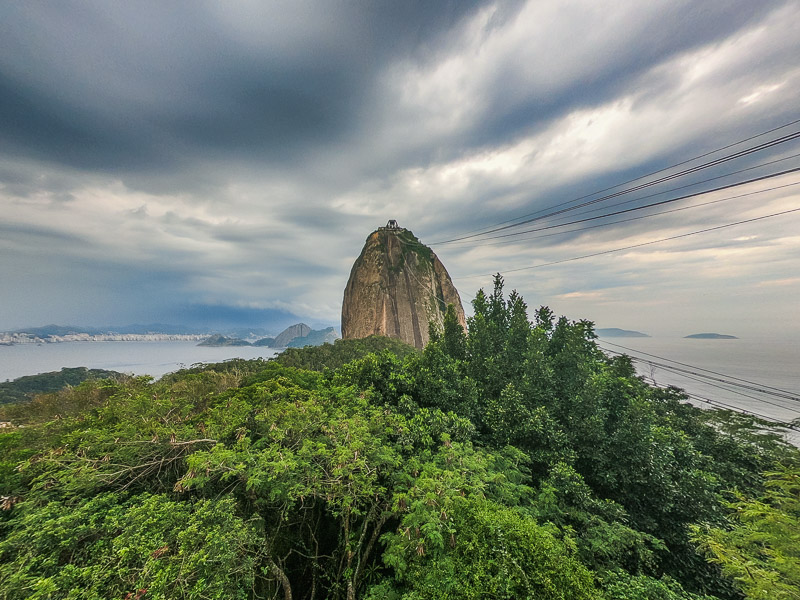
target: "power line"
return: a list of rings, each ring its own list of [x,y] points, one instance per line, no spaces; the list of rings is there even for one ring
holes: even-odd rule
[[[783,420],[776,417],[752,410],[723,402],[717,399],[711,399],[700,395],[695,392],[681,388],[677,388],[688,398],[702,402],[718,408],[722,408],[750,415],[771,422],[784,428],[796,430],[797,428]],[[658,384],[651,376],[652,386],[663,389],[678,386]],[[751,397],[758,402],[769,404],[774,404],[768,401]],[[784,406],[775,404],[776,407],[786,410],[791,410]],[[604,351],[611,352],[615,354],[623,354],[605,348]],[[729,390],[721,386],[713,386],[731,392],[735,390]],[[634,360],[638,360],[649,364],[649,362],[631,357]],[[707,385],[713,385],[702,381],[698,381]]]
[[[715,177],[663,191],[633,199],[613,204],[606,207],[592,209],[579,214],[579,216],[624,205],[683,189],[691,187],[744,172],[752,170],[794,158],[800,157],[800,153],[799,153],[743,169],[738,170],[727,174]],[[481,245],[496,245],[494,244],[481,244],[484,240],[496,239],[495,236],[478,240],[464,240],[452,243],[455,245],[464,245],[468,244]],[[760,190],[756,192],[752,192],[738,196],[731,197],[731,199],[747,196],[756,193],[760,193],[764,191],[769,191],[789,186],[776,186],[778,187],[769,188],[765,190]],[[539,231],[537,229],[519,232],[516,235],[520,235],[534,231]],[[571,221],[560,224],[564,226],[575,223],[575,221]],[[697,205],[695,206],[702,206],[717,202],[720,200]],[[636,219],[616,221],[620,223]],[[665,214],[672,211],[666,211],[663,213],[655,213],[658,214]],[[537,238],[528,238],[532,240]],[[711,190],[708,193],[715,191]],[[537,236],[540,237],[547,237],[545,236]]]
[[[800,211],[800,208],[793,209],[749,219],[714,227],[651,241],[594,253],[530,266],[504,270],[501,274],[534,269],[599,256],[659,243],[687,237],[735,226],[793,213]],[[456,279],[463,279],[490,276],[495,273],[484,273],[453,278]]]
[[[800,153],[795,154],[731,172],[696,182],[680,186],[633,199],[620,202],[603,207],[595,208],[578,214],[577,216],[594,213],[600,211],[621,206],[672,192],[706,183],[763,167],[795,158],[800,157]]]
[[[653,367],[661,368],[666,371],[673,374],[695,382],[741,396],[763,404],[767,404],[784,410],[793,412],[800,415],[800,411],[794,406],[790,406],[755,396],[736,389],[732,389],[719,384],[721,383],[732,386],[741,385],[733,382],[705,376],[700,373],[669,367],[671,366],[636,357],[630,356],[633,361],[644,363]],[[604,351],[620,355],[621,353],[605,348],[601,347]],[[761,391],[769,396],[775,396],[769,392]],[[789,399],[797,401],[798,399],[789,397]],[[753,389],[742,386],[745,389]]]
[[[654,367],[661,368],[669,372],[683,376],[695,376],[708,381],[712,381],[728,385],[771,396],[796,402],[800,402],[800,398],[790,392],[785,393],[781,392],[770,391],[767,387],[761,387],[757,384],[751,385],[740,383],[726,377],[718,377],[707,375],[695,370],[681,368],[639,357],[628,355],[632,359],[637,361],[644,362]],[[603,348],[607,352],[621,355],[624,354],[607,348]],[[727,391],[738,393],[734,390],[727,389]],[[784,409],[789,407],[781,405]]]
[[[796,429],[783,420],[775,417],[741,407],[725,403],[716,399],[710,399],[700,395],[695,392],[679,388],[688,398],[696,399],[714,406],[717,406],[758,417],[791,429]],[[727,392],[736,393],[756,401],[763,404],[769,404],[781,409],[791,411],[793,409],[784,405],[775,403],[726,388],[720,385],[713,384],[703,380],[686,375],[681,375],[684,377],[702,384],[717,388]],[[667,387],[678,387],[673,385],[663,385],[659,384],[651,377],[652,385],[663,389]],[[632,360],[651,365],[653,364],[649,361],[630,356]],[[619,355],[623,354],[609,349],[603,348],[604,351]]]
[[[791,395],[793,392],[779,388],[756,382],[704,368],[659,356],[642,351],[633,349],[603,339],[603,343],[657,359],[674,363],[684,367],[706,372],[715,375],[753,385],[758,386]]]
[[[800,122],[800,118],[790,122],[743,139],[686,160],[614,185],[568,201],[563,202],[541,210],[475,230],[472,230],[464,233],[474,233],[485,229],[504,224],[549,210],[563,206],[634,182],[669,170],[689,163],[752,140],[785,128]]]
[[[690,399],[694,399],[698,401],[703,402],[715,407],[722,408],[736,412],[746,414],[758,418],[762,420],[771,422],[783,428],[796,430],[797,428],[780,419],[761,413],[756,412],[740,407],[724,403],[718,400],[711,399],[692,393],[685,392]]]
[[[766,404],[791,412],[793,409],[783,405],[753,396],[734,390],[729,389],[721,385],[714,384],[686,375],[682,375],[687,379],[715,388],[742,396],[753,400],[757,403]],[[755,414],[761,414],[762,417],[769,418],[778,422],[783,422],[783,420],[776,417],[768,416],[761,413],[752,413]],[[740,410],[747,410],[740,407],[736,407]],[[753,406],[752,403],[746,403],[750,406]],[[691,392],[693,395],[695,392]],[[795,411],[796,414],[800,414]]]
[[[800,185],[800,181],[794,183],[782,185],[715,200],[680,208],[676,208],[639,216],[583,227],[562,231],[549,233],[515,240],[508,240],[497,242],[480,243],[480,239],[478,242],[462,242],[471,244],[471,247],[478,247],[514,244],[520,242],[585,231],[649,218],[706,206],[730,200],[737,199],[788,187]],[[572,223],[563,223],[564,227]]]
[[[479,233],[475,233],[438,242],[435,244],[444,244],[480,236],[519,226],[567,212],[655,185],[730,161],[795,139],[800,137],[800,131],[763,143],[731,154],[649,182],[644,183],[573,206],[543,215],[534,216],[544,211],[555,209],[602,192],[597,192],[519,217],[512,220],[527,219],[520,222],[501,226]],[[688,160],[633,180],[632,182],[695,160],[700,157]],[[619,184],[601,191],[609,190],[626,184]],[[715,152],[700,156],[706,156]]]
[[[510,237],[572,225],[601,219],[646,209],[696,197],[732,188],[789,174],[800,171],[799,167],[770,174],[751,179],[722,186],[709,190],[697,192],[678,197],[631,208],[586,218],[526,230],[517,232],[502,234],[481,239],[476,241],[475,246],[486,240],[500,239]]]
[[[756,397],[734,389],[727,388],[722,385],[711,383],[702,379],[691,376],[690,375],[682,374],[684,378],[715,388],[735,394],[747,398],[754,400],[758,403],[767,404],[784,410],[793,412],[800,416],[800,412],[793,408],[782,404],[765,399]]]

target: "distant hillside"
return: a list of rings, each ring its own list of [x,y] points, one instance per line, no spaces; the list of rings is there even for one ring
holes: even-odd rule
[[[340,337],[333,327],[329,327],[321,330],[311,330],[306,336],[293,339],[288,343],[287,347],[294,348],[301,348],[307,346],[318,346],[326,343],[331,344],[335,342]]]
[[[53,324],[37,327],[29,327],[16,330],[10,333],[25,334],[41,338],[79,334],[97,335],[113,333],[122,334],[161,334],[184,335],[200,334],[209,330],[200,328],[157,323],[149,324],[134,324],[122,326],[108,326],[98,327],[66,325],[66,326]]]
[[[251,346],[250,342],[237,338],[231,338],[218,334],[211,336],[198,344],[198,346],[215,347],[238,346]]]
[[[637,338],[648,337],[652,337],[647,334],[638,331],[615,328],[603,328],[594,330],[599,337],[607,337],[605,338],[614,337],[633,337]]]
[[[22,377],[8,382],[0,383],[0,404],[29,400],[32,396],[42,393],[54,392],[62,389],[67,386],[76,386],[88,379],[113,379],[121,377],[123,373],[98,369],[88,369],[84,367],[66,368],[57,371]]]
[[[301,348],[307,346],[316,346],[336,341],[340,336],[332,326],[321,330],[312,330],[307,324],[299,323],[287,328],[276,337],[264,337],[252,343],[240,338],[227,336],[216,333],[197,345],[200,346],[219,347],[234,346],[248,346],[278,348]]]
[[[183,335],[201,334],[210,331],[206,328],[202,328],[179,325],[156,323],[149,324],[134,324],[116,327],[112,326],[103,328],[103,332],[111,332],[123,334],[148,334],[153,333]]]
[[[79,334],[97,335],[110,334],[136,334],[140,335],[155,334],[182,335],[196,335],[209,334],[215,331],[228,337],[244,339],[266,336],[270,331],[260,327],[240,328],[216,328],[158,323],[150,323],[148,324],[139,324],[100,326],[59,325],[51,324],[42,326],[21,328],[7,333],[18,334],[26,334],[44,339],[53,336],[63,336]]]
[[[735,336],[723,334],[713,333],[699,333],[697,334],[686,335],[684,339],[740,339]]]
[[[273,343],[273,347],[288,347],[290,342],[296,338],[302,338],[308,335],[312,331],[310,327],[304,323],[299,323],[288,327],[276,337]]]

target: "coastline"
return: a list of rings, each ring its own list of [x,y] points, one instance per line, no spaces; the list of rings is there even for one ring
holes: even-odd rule
[[[118,334],[114,333],[96,334],[79,333],[41,337],[25,333],[0,333],[0,346],[9,346],[25,344],[47,344],[77,342],[142,342],[165,341],[198,341],[206,339],[209,334],[164,334],[160,333],[138,334]]]

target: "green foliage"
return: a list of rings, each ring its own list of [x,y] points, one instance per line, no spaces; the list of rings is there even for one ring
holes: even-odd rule
[[[416,348],[396,339],[383,336],[375,335],[361,339],[336,340],[334,344],[324,344],[320,346],[299,348],[287,348],[273,360],[284,366],[320,371],[326,368],[337,369],[345,364],[361,358],[371,353],[377,353],[388,351],[400,358],[417,352]]]
[[[694,539],[715,563],[738,582],[747,597],[756,600],[794,600],[800,598],[800,469],[796,466],[769,473],[765,492],[758,498],[746,498],[740,494],[736,501],[726,504],[731,511],[732,528],[693,526]]]
[[[67,387],[56,392],[40,394],[32,397],[29,401],[10,403],[0,407],[0,421],[7,421],[20,425],[38,423],[80,414],[88,410],[102,405],[116,390],[118,384],[113,380],[101,380],[89,379],[74,387]]]
[[[243,378],[247,376],[262,370],[268,361],[262,358],[250,359],[233,358],[219,363],[200,363],[194,364],[190,367],[166,375],[161,378],[162,382],[178,381],[182,379],[185,375],[212,372],[223,374],[227,374],[233,377]]]
[[[454,506],[449,517],[451,534],[443,539],[421,527],[420,537],[434,542],[426,545],[414,539],[415,535],[407,527],[390,537],[384,560],[396,569],[398,582],[395,590],[404,600],[457,598],[465,600],[483,598],[513,599],[574,600],[597,598],[598,594],[589,571],[576,559],[569,540],[561,541],[524,514],[488,501],[465,499]],[[371,595],[377,598],[377,589]]]
[[[408,253],[413,253],[423,258],[424,264],[431,265],[433,261],[433,253],[431,249],[422,243],[410,230],[404,229],[392,234],[397,236],[402,242],[402,246],[403,264],[405,264],[405,258]]]
[[[710,596],[688,593],[673,579],[667,576],[659,579],[644,575],[632,575],[623,571],[606,572],[602,578],[603,589],[606,600],[713,600]]]
[[[557,318],[544,306],[529,321],[527,305],[515,292],[505,297],[499,275],[491,295],[479,292],[465,333],[451,306],[422,353],[394,339],[376,337],[284,352],[274,360],[236,360],[184,369],[155,381],[146,377],[93,381],[0,408],[0,418],[14,425],[0,430],[0,599],[31,598],[362,598],[583,598],[675,600],[739,600],[739,586],[754,598],[796,598],[798,588],[798,452],[756,420],[736,414],[692,408],[679,390],[651,388],[638,378],[627,357],[607,358],[597,349],[592,323]],[[764,478],[779,463],[785,468]]]
[[[176,502],[165,496],[145,494],[128,498],[125,494],[106,493],[71,505],[55,501],[39,508],[30,500],[14,508],[19,514],[0,543],[0,586],[4,597],[37,599],[60,598],[90,599],[131,597],[143,589],[149,598],[172,598],[179,589],[186,598],[246,598],[256,576],[254,559],[258,554],[256,527],[234,515],[235,504],[231,499]]]
[[[622,506],[610,500],[600,500],[573,467],[560,462],[551,471],[546,479],[542,481],[533,504],[533,510],[538,519],[550,522],[575,536],[579,556],[586,565],[598,571],[623,568],[632,573],[653,569],[657,563],[657,552],[665,549],[664,544],[659,538],[637,530],[629,525],[630,517]]]

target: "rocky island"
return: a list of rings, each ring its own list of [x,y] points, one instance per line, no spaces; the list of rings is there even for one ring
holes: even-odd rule
[[[684,339],[740,339],[736,337],[737,336],[715,333],[700,333],[696,334],[687,335]]]
[[[240,346],[251,346],[250,342],[242,339],[226,337],[220,334],[216,334],[209,337],[198,344],[198,346],[215,347]]]
[[[633,330],[628,330],[617,328],[601,328],[594,331],[600,337],[612,338],[613,337],[632,337],[636,338],[651,337],[648,334]]]

